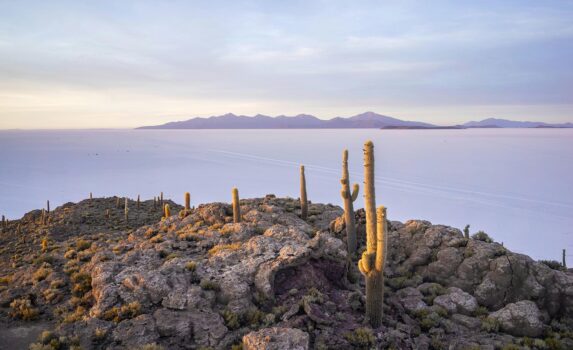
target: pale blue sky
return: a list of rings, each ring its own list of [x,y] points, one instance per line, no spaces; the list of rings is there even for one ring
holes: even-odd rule
[[[495,116],[513,119],[548,121],[573,121],[573,1],[197,1],[0,1],[0,128],[31,128],[129,127],[231,112],[252,115],[259,113],[270,115],[308,113],[324,118],[350,115],[369,110],[401,118],[446,124]]]

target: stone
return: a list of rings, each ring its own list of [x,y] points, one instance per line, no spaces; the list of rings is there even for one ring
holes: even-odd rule
[[[535,303],[527,300],[509,304],[500,310],[497,311],[490,314],[490,317],[500,322],[500,327],[502,331],[515,336],[520,336],[537,337],[542,334],[544,326],[541,320],[542,316],[539,309]]]
[[[309,349],[309,334],[298,329],[277,327],[272,328],[265,328],[258,331],[249,333],[243,337],[243,346],[244,350],[305,350]]]

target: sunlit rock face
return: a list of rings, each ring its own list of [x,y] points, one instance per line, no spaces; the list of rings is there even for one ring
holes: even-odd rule
[[[346,255],[345,228],[341,207],[310,203],[307,221],[300,219],[300,201],[268,195],[264,198],[240,200],[242,221],[234,224],[231,205],[223,203],[204,204],[187,211],[171,202],[172,217],[163,218],[160,206],[143,201],[139,210],[132,206],[131,221],[126,221],[114,198],[88,200],[54,209],[45,225],[39,222],[39,212],[31,212],[19,221],[13,221],[1,233],[3,252],[0,256],[3,278],[0,285],[1,319],[8,328],[27,323],[23,319],[55,320],[46,326],[68,346],[78,343],[85,349],[128,349],[154,345],[165,349],[230,348],[242,344],[244,349],[288,349],[392,347],[403,349],[428,349],[439,345],[459,349],[477,346],[492,348],[523,342],[522,337],[554,337],[565,348],[573,346],[567,332],[572,329],[573,301],[573,275],[569,272],[556,270],[510,250],[482,236],[466,239],[458,229],[423,221],[389,222],[389,228],[383,325],[378,329],[364,328],[364,282],[353,260]],[[357,210],[356,219],[360,251],[364,250],[364,211]],[[109,208],[113,215],[104,215]]]

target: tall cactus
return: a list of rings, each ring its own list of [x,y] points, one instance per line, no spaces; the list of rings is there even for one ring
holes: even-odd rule
[[[185,194],[185,211],[189,211],[190,209],[190,201],[191,199],[190,194],[191,193],[187,192]]]
[[[306,186],[305,172],[305,168],[302,164],[300,167],[300,194],[301,216],[302,220],[306,220],[308,215],[308,204]]]
[[[567,268],[566,261],[566,249],[563,249],[562,252],[562,264],[564,268]]]
[[[170,211],[170,209],[169,204],[166,203],[163,208],[164,208],[164,218],[166,218],[166,219],[170,217],[171,216]]]
[[[160,195],[160,204],[162,208],[164,203],[163,196],[163,192],[161,192]]]
[[[6,226],[6,220],[4,215],[2,215],[2,227],[5,228]]]
[[[384,281],[383,271],[385,262],[386,238],[387,225],[386,220],[386,209],[381,206],[376,211],[374,180],[374,149],[372,141],[365,142],[364,155],[364,170],[365,174],[364,191],[366,219],[366,228],[367,248],[358,264],[359,269],[366,279],[366,316],[373,328],[379,327],[382,321],[383,303]]]
[[[237,188],[236,187],[232,189],[232,197],[233,217],[234,223],[239,223],[241,220],[240,208],[239,199],[239,193]]]
[[[50,213],[50,203],[48,199],[47,201],[47,209],[46,207],[47,213]]]
[[[139,211],[140,207],[140,196],[138,193],[137,200],[137,208]]]
[[[343,167],[341,183],[342,185],[341,195],[344,201],[344,208],[345,222],[347,237],[347,250],[349,254],[353,255],[356,253],[357,245],[355,218],[353,206],[353,203],[357,198],[359,191],[359,185],[355,183],[351,193],[350,187],[348,165],[348,150],[343,150]]]
[[[129,210],[128,205],[128,199],[127,197],[125,198],[124,213],[126,224],[128,221]]]

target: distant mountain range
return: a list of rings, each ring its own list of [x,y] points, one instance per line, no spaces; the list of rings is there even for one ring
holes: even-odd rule
[[[219,116],[214,116],[206,118],[198,117],[183,121],[172,122],[155,126],[145,126],[137,129],[306,129],[347,128],[371,128],[394,129],[455,129],[480,128],[573,128],[573,123],[557,124],[551,124],[540,122],[522,122],[491,118],[480,121],[472,121],[462,125],[448,126],[442,126],[416,121],[407,121],[371,112],[366,112],[350,117],[338,117],[327,120],[320,119],[312,115],[302,114],[294,116],[282,116],[273,117],[259,114],[254,116],[235,115],[231,113]]]

